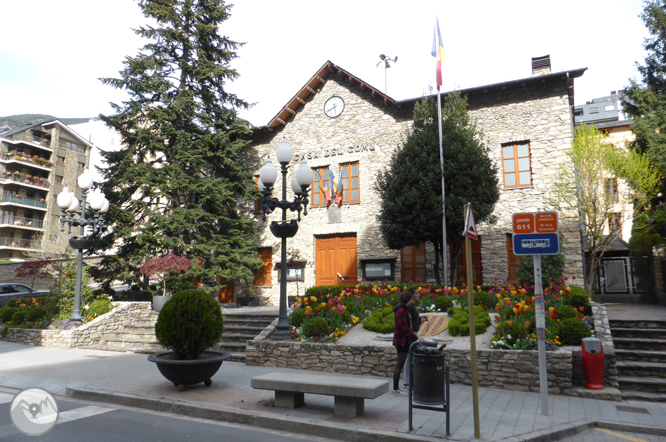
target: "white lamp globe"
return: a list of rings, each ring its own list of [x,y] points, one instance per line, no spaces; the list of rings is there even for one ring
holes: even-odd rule
[[[68,187],[65,187],[61,193],[57,195],[57,203],[60,208],[65,209],[69,207],[72,201],[73,196],[69,191]]]
[[[70,205],[69,208],[66,209],[67,211],[72,212],[76,211],[79,207],[80,203],[78,199],[73,195],[72,196],[72,200]]]
[[[299,185],[304,186],[310,186],[313,181],[313,172],[307,163],[305,159],[303,159],[300,166],[296,172],[296,178]]]
[[[83,190],[87,190],[91,188],[93,184],[93,177],[91,173],[90,173],[88,169],[85,169],[83,173],[78,177],[78,183],[79,187]]]
[[[274,184],[277,179],[277,170],[272,164],[269,157],[264,166],[260,170],[260,178],[261,182],[265,185],[269,185],[270,186]]]
[[[266,188],[260,178],[257,183],[258,190],[261,192],[264,192]]]
[[[104,202],[102,207],[100,210],[101,213],[105,213],[108,211],[110,204],[108,200],[104,197],[103,196],[103,200]]]
[[[300,185],[297,180],[296,176],[294,176],[291,182],[291,187],[293,192],[298,195],[302,194],[302,189]]]
[[[104,197],[99,193],[92,193],[89,200],[90,205],[93,210],[98,211],[101,209],[104,203]]]
[[[292,160],[293,153],[292,149],[286,140],[287,139],[283,139],[280,145],[277,150],[276,155],[278,162],[283,163],[288,163]]]

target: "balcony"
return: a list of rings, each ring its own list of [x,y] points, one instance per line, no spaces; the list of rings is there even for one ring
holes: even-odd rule
[[[50,184],[47,178],[40,177],[36,177],[29,175],[24,175],[22,178],[21,173],[8,171],[6,172],[0,172],[0,180],[5,180],[5,185],[8,182],[19,184],[27,184],[30,186],[35,186],[41,189],[50,189]]]
[[[44,221],[40,219],[35,218],[17,217],[10,213],[11,214],[5,214],[0,216],[0,227],[14,226],[17,227],[26,227],[36,229],[43,229],[43,225]]]
[[[34,207],[46,209],[47,208],[47,204],[44,199],[38,199],[25,197],[21,197],[13,195],[5,195],[1,198],[3,203],[14,203],[21,204]]]
[[[51,170],[53,163],[45,158],[40,157],[37,155],[30,155],[25,153],[12,151],[8,153],[0,153],[0,160],[7,162],[13,161],[33,166],[33,165],[38,166],[41,168]]]
[[[31,139],[15,138],[14,139],[7,139],[3,140],[4,143],[11,144],[14,148],[18,146],[27,146],[31,148],[35,148],[49,152],[53,153],[53,149],[50,146],[50,142],[46,141],[42,139],[36,142]],[[18,135],[21,135],[16,133],[15,137]]]
[[[33,248],[37,248],[41,247],[41,240],[28,239],[5,237],[0,237],[0,247],[16,248],[27,249]]]

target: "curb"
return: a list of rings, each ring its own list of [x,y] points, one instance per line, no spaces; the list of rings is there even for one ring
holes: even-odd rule
[[[286,431],[337,440],[353,442],[415,442],[419,441],[428,442],[441,442],[442,438],[437,438],[407,433],[401,433],[349,425],[342,427],[339,424],[295,417],[285,417],[254,411],[249,411],[223,406],[156,397],[148,397],[131,394],[81,388],[69,388],[65,389],[67,396],[77,399],[140,408],[232,423],[247,425],[266,429]]]
[[[561,424],[545,429],[517,436],[512,436],[501,440],[498,442],[555,442],[567,437],[576,435],[591,429],[600,428],[616,431],[630,432],[640,434],[645,434],[662,436],[666,436],[666,428],[641,426],[633,424],[601,421],[591,421],[583,420],[573,423]]]

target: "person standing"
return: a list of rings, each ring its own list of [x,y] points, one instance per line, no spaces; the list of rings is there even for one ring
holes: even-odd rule
[[[397,362],[393,372],[393,393],[400,393],[401,391],[399,387],[400,375],[409,354],[409,350],[410,346],[413,342],[418,341],[418,335],[412,329],[412,318],[407,307],[413,302],[414,292],[408,289],[402,292],[400,299],[400,303],[394,307],[395,319],[395,325],[393,341],[393,345],[397,351]]]
[[[407,306],[411,319],[411,330],[418,335],[421,325],[429,318],[425,317],[420,317],[417,306],[417,304],[421,296],[420,288],[416,286],[412,286],[405,290],[413,293],[412,300]],[[408,352],[408,356],[405,363],[405,373],[403,381],[404,386],[409,386],[409,379],[411,375],[411,357]]]

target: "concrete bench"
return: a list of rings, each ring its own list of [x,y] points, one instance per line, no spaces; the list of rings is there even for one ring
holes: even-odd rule
[[[271,373],[250,379],[252,388],[275,391],[275,407],[296,408],[304,405],[304,393],[334,396],[334,413],[338,415],[356,417],[362,414],[364,410],[364,399],[373,399],[387,392],[389,387],[389,382],[370,378],[362,378],[325,374],[320,375],[287,373]]]

